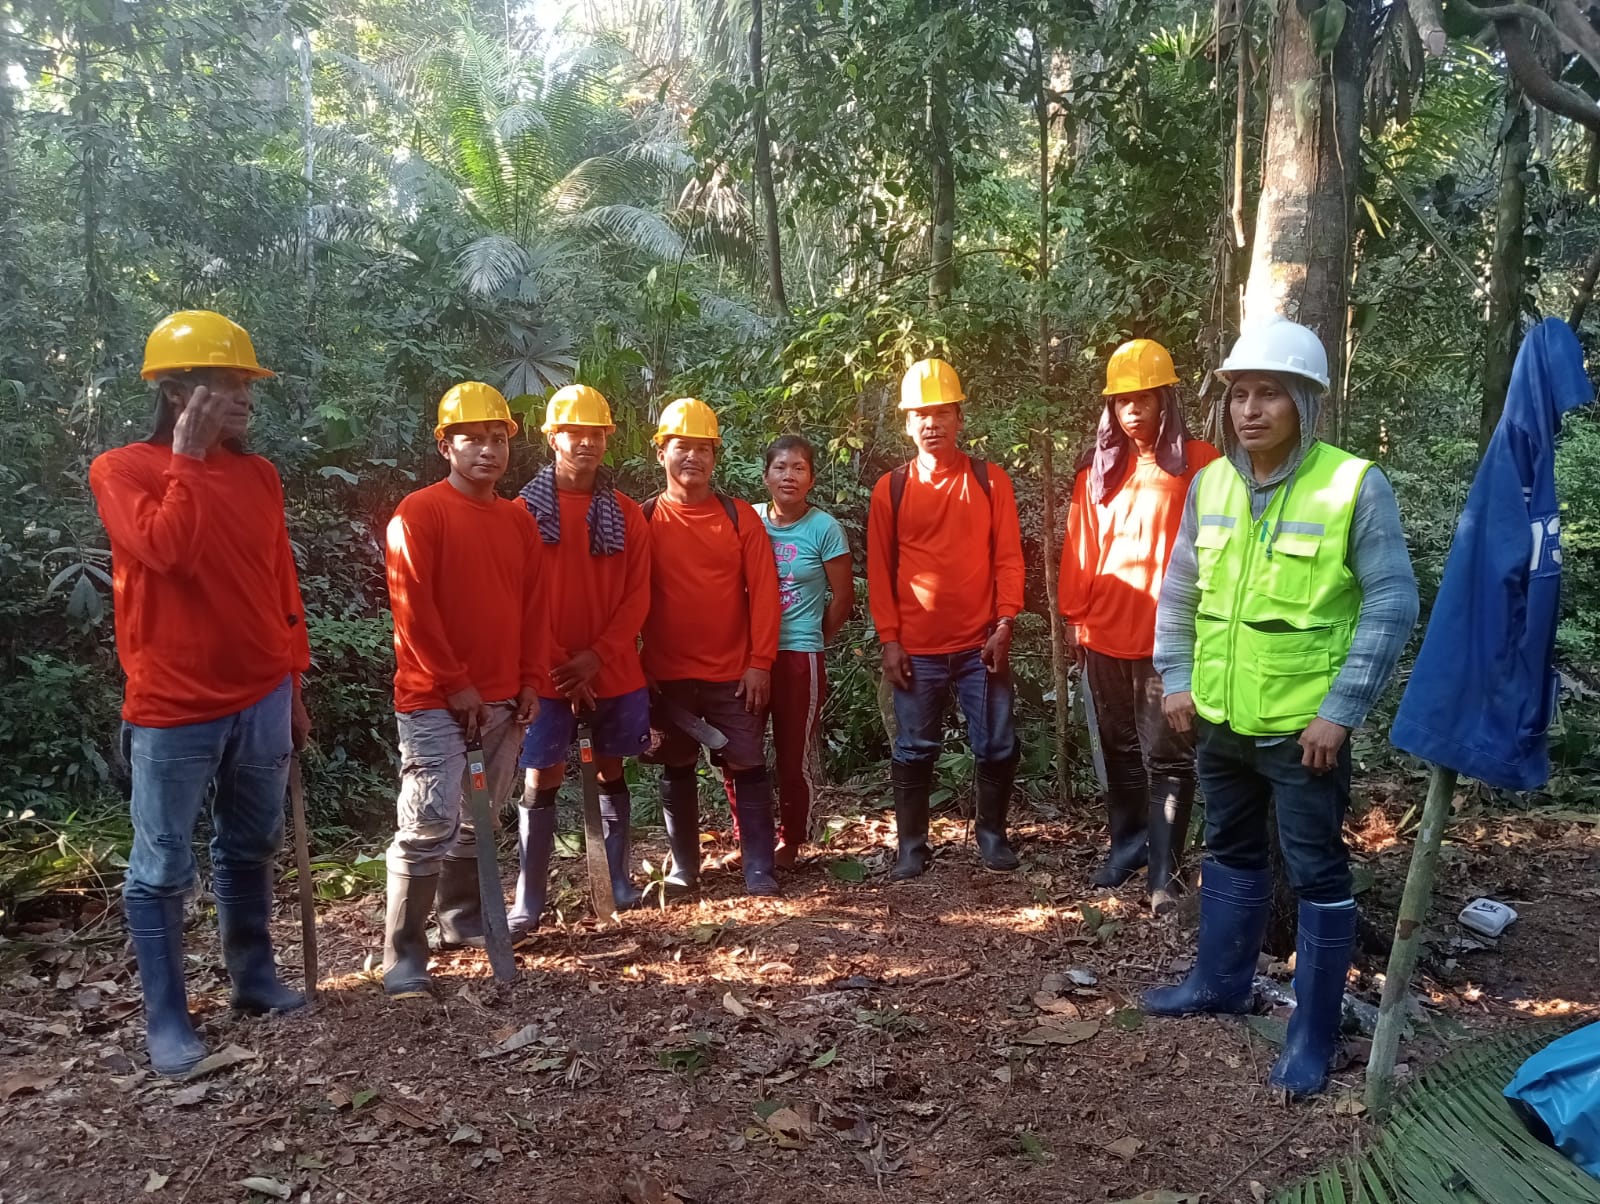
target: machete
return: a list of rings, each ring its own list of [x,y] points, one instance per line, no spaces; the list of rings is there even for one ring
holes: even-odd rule
[[[674,701],[658,696],[657,700],[668,720],[696,742],[713,751],[719,750],[728,744],[727,736],[719,730]]]
[[[509,932],[504,898],[495,853],[493,812],[486,776],[484,752],[480,744],[472,744],[466,749],[470,808],[476,835],[476,850],[486,949],[494,977],[502,983],[516,978],[516,964]]]
[[[1085,724],[1089,741],[1094,769],[1102,795],[1109,790],[1106,766],[1099,731],[1097,713],[1088,677],[1086,671],[1080,667],[1079,680],[1085,715]]]
[[[604,826],[600,808],[598,768],[595,755],[593,725],[595,713],[591,708],[577,713],[577,737],[580,757],[586,861],[591,898],[597,917],[603,920],[613,920],[617,911],[604,837]]]
[[[302,950],[305,996],[308,1002],[315,1002],[318,978],[317,938],[315,924],[314,889],[309,861],[308,828],[301,769],[298,754],[291,752],[289,786],[294,834],[302,934]]]

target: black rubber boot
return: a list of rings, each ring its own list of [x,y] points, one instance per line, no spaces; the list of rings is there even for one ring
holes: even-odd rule
[[[753,896],[775,896],[782,893],[774,871],[776,833],[770,780],[766,768],[743,770],[734,775],[736,811],[739,821],[739,836],[746,893]]]
[[[1149,851],[1146,828],[1150,806],[1147,786],[1141,785],[1110,788],[1106,795],[1111,847],[1107,861],[1092,875],[1091,882],[1096,887],[1117,887],[1148,863]]]
[[[476,855],[469,859],[447,856],[442,863],[438,877],[436,901],[439,949],[485,946],[485,936]]]
[[[234,1009],[253,1014],[292,1010],[305,1006],[305,996],[281,983],[275,966],[269,926],[272,903],[272,865],[241,868],[218,862],[213,867],[213,892],[217,906],[220,937],[224,959],[232,984],[231,1002]]]
[[[557,789],[550,789],[546,800],[544,791],[537,792],[535,806],[519,806],[519,872],[513,904],[508,916],[508,929],[514,940],[525,937],[538,929],[548,896],[549,870],[554,845],[558,816],[556,801]]]
[[[698,795],[698,784],[694,767],[668,766],[664,771],[661,784],[663,814],[673,863],[673,871],[664,878],[668,894],[685,894],[698,890],[701,864]]]
[[[610,783],[601,781],[599,798],[604,840],[614,899],[619,911],[634,909],[642,901],[642,891],[631,881],[631,794],[625,781]]]
[[[978,762],[976,766],[976,813],[975,834],[979,852],[986,869],[1005,872],[1017,869],[1021,862],[1007,840],[1007,818],[1012,795],[1018,758],[1016,753],[1002,761]]]
[[[388,874],[383,982],[386,995],[397,999],[427,994],[432,987],[427,970],[429,951],[426,934],[428,918],[433,908],[439,877],[437,873],[414,877],[401,875],[391,869]]]
[[[129,934],[134,948],[144,1000],[147,1043],[153,1070],[164,1076],[182,1076],[206,1056],[206,1047],[194,1030],[188,1011],[183,971],[182,935],[183,901],[181,895],[151,899],[124,899],[124,908]]]
[[[1147,880],[1151,909],[1154,915],[1161,916],[1175,908],[1183,889],[1180,875],[1187,842],[1195,790],[1193,779],[1171,778],[1152,780],[1148,825],[1148,848],[1149,854]]]
[[[891,765],[891,781],[894,795],[897,847],[896,861],[890,873],[891,881],[905,881],[918,877],[926,871],[933,859],[928,840],[930,798],[934,768],[933,762],[908,763],[893,761]]]

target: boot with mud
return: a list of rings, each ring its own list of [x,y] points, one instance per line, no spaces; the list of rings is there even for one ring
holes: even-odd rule
[[[440,875],[436,873],[414,876],[398,874],[391,868],[388,874],[383,972],[384,993],[391,998],[411,998],[429,994],[432,984],[427,968],[430,953],[427,940],[427,923],[432,911]]]
[[[1106,795],[1108,821],[1111,843],[1108,858],[1090,878],[1095,887],[1115,888],[1120,886],[1137,871],[1147,865],[1149,856],[1146,825],[1148,821],[1150,806],[1147,786],[1141,782],[1137,785],[1114,786],[1108,789]]]
[[[921,876],[931,864],[933,857],[928,841],[930,800],[934,768],[933,762],[910,763],[895,761],[891,763],[891,783],[893,788],[897,846],[896,861],[890,873],[891,881],[906,881]]]
[[[1203,862],[1201,874],[1201,911],[1197,955],[1193,968],[1182,984],[1149,990],[1141,998],[1142,1009],[1154,1015],[1183,1016],[1198,1013],[1239,1014],[1249,1009],[1255,972],[1271,904],[1271,871],[1233,869],[1208,858]]]
[[[978,762],[975,773],[976,811],[975,833],[977,845],[984,867],[990,871],[1007,872],[1017,869],[1021,861],[1007,840],[1007,817],[1012,796],[1018,756],[1014,754],[1003,761]]]
[[[235,1010],[251,1014],[292,1011],[306,1005],[305,996],[281,983],[275,965],[269,925],[272,903],[272,865],[241,867],[218,861],[213,868],[213,893],[217,904],[219,929],[224,960],[232,983],[231,1005]]]
[[[206,1047],[196,1033],[188,1011],[183,971],[183,897],[179,895],[154,898],[124,898],[124,913],[136,957],[144,1002],[147,1044],[153,1069],[160,1075],[175,1077],[185,1074],[206,1056]]]
[[[1152,915],[1159,917],[1169,914],[1176,908],[1184,891],[1181,876],[1183,859],[1186,848],[1195,790],[1194,781],[1177,778],[1153,780],[1149,807],[1147,884]]]

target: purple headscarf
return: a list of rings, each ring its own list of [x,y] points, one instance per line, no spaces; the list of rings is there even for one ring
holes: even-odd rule
[[[1122,428],[1114,413],[1115,396],[1107,398],[1099,423],[1091,460],[1091,474],[1088,491],[1092,503],[1103,504],[1115,493],[1124,480],[1136,452],[1132,441]],[[1156,390],[1160,398],[1160,423],[1154,449],[1157,465],[1170,476],[1181,476],[1187,469],[1186,444],[1192,437],[1188,431],[1176,388],[1168,384]]]

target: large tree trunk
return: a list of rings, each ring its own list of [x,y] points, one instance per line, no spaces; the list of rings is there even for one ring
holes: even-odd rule
[[[1243,319],[1248,324],[1277,313],[1315,329],[1327,349],[1335,390],[1343,376],[1342,365],[1352,241],[1353,212],[1360,167],[1360,127],[1363,89],[1370,47],[1373,0],[1348,0],[1346,24],[1329,60],[1318,60],[1300,0],[1285,0],[1276,18],[1271,59],[1269,106],[1262,166],[1263,188],[1258,207]],[[1332,427],[1341,398],[1331,394],[1323,413]]]
[[[953,292],[956,186],[949,123],[948,75],[942,67],[935,67],[928,78],[927,120],[929,135],[929,164],[932,175],[932,199],[930,229],[930,262],[929,301],[935,308],[947,301]]]
[[[1527,269],[1524,233],[1527,167],[1530,149],[1528,112],[1521,89],[1513,83],[1508,86],[1506,100],[1508,117],[1501,145],[1501,165],[1489,281],[1489,296],[1479,435],[1479,452],[1485,450],[1502,413],[1521,336],[1520,314]]]
[[[755,156],[755,175],[764,213],[768,281],[773,302],[782,311],[788,310],[783,280],[779,216],[772,168],[770,140],[764,86],[763,9],[762,0],[752,0],[749,45],[752,84],[754,92],[752,115]]]
[[[15,298],[20,292],[19,254],[20,228],[19,213],[20,207],[13,150],[16,140],[16,114],[15,99],[8,74],[0,72],[0,298]],[[14,362],[22,356],[22,343],[13,324],[0,320],[0,379],[24,378]],[[8,24],[0,21],[0,62],[10,63],[12,58]],[[7,311],[0,307],[0,315]]]

